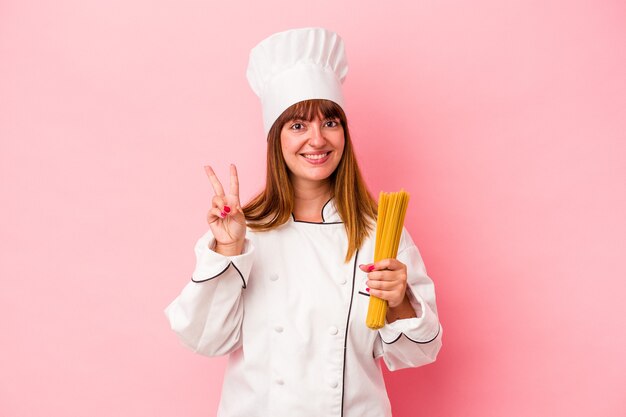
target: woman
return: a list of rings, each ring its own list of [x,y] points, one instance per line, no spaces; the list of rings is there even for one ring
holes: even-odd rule
[[[191,281],[166,310],[172,327],[184,343],[196,352],[211,356],[230,355],[218,415],[223,417],[250,416],[391,416],[391,411],[382,376],[380,357],[390,370],[423,365],[434,361],[441,345],[442,330],[437,317],[433,283],[427,275],[419,251],[404,229],[397,259],[386,259],[373,264],[375,233],[376,204],[365,187],[354,156],[340,87],[347,70],[342,40],[335,34],[321,28],[307,28],[278,33],[261,42],[251,53],[248,75],[252,88],[261,98],[268,143],[266,188],[242,209],[239,199],[237,170],[232,164],[228,193],[210,167],[205,167],[215,193],[208,215],[209,230],[196,244],[197,263]],[[385,327],[375,332],[364,325],[370,294],[389,301]]]

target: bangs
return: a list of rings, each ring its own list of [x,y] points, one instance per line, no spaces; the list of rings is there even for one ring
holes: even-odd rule
[[[312,99],[299,102],[291,106],[283,112],[277,121],[281,127],[285,123],[291,120],[296,120],[311,121],[317,114],[323,119],[339,118],[343,122],[345,117],[340,106],[332,101],[324,99]]]

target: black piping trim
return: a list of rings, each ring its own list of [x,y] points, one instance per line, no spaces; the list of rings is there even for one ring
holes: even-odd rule
[[[322,222],[325,223],[324,212],[325,207],[326,207],[331,200],[330,198],[323,206],[321,210],[321,212]]]
[[[330,225],[335,224],[342,224],[345,222],[326,222],[324,216],[324,211],[325,207],[329,204],[332,199],[331,197],[325,204],[324,204],[321,210],[321,214],[322,222],[313,222],[296,220],[294,215],[292,212],[291,215],[292,217],[294,222],[300,223],[313,224],[326,224]]]
[[[242,273],[241,272],[231,260],[231,264],[239,274],[241,278],[243,283],[242,288],[244,288],[244,290],[247,286]]]
[[[226,272],[231,265],[233,266],[240,276],[242,280],[243,284],[242,288],[246,288],[247,286],[242,273],[241,272],[231,260],[228,265],[221,272],[214,276],[206,279],[200,280],[194,280],[193,276],[192,274],[191,280],[192,282],[199,283],[207,282],[208,281],[218,277]]]
[[[191,280],[196,283],[200,283],[208,281],[213,279],[221,275],[226,272],[230,265],[230,262],[221,272],[214,276],[206,279],[200,280],[194,280],[193,276],[192,274]]]
[[[400,339],[403,334],[404,333],[400,333],[397,338],[390,342],[386,342],[382,337],[381,335],[381,341],[382,339],[383,343],[388,344],[392,344],[396,342],[396,341]]]
[[[370,294],[365,292],[359,291],[359,294],[364,295],[369,297],[370,295]]]
[[[427,344],[433,341],[439,336],[441,330],[441,326],[440,324],[437,333],[431,340],[425,341],[416,341],[410,338],[405,334],[401,333],[397,338],[390,342],[386,342],[381,336],[381,340],[386,344],[392,344],[396,342],[396,341],[400,339],[400,337],[404,335],[407,339],[414,343],[419,344]]]
[[[354,264],[353,269],[353,276],[351,289],[350,293],[351,295],[345,330],[344,344],[343,361],[342,389],[341,402],[341,417],[343,417],[344,413],[345,382],[346,370],[346,361],[347,345],[348,333],[350,321],[351,310],[354,297],[354,288],[356,273],[357,266],[357,262],[359,251],[357,250],[355,254]]]
[[[429,343],[433,341],[439,336],[441,330],[441,326],[440,324],[437,333],[431,340],[425,341],[416,341],[412,339],[405,335],[406,338],[415,343],[420,344],[425,344]]]
[[[301,223],[311,224],[322,225],[330,225],[339,224],[343,224],[343,222],[330,222],[326,223],[318,222],[312,222],[306,221],[294,220],[294,222]]]

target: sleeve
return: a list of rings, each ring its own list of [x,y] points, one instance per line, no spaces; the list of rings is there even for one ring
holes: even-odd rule
[[[189,283],[185,286],[180,295],[164,310],[171,327],[184,345],[197,353],[209,356],[218,356],[227,354],[241,347],[241,328],[243,320],[243,294],[247,284],[254,257],[254,248],[252,242],[246,238],[243,253],[237,256],[227,257],[213,251],[215,239],[209,230],[195,244],[196,265]]]
[[[416,318],[400,319],[379,329],[380,342],[374,356],[382,356],[389,370],[393,371],[399,369],[419,366],[434,362],[442,344],[442,327],[438,318],[436,305],[434,284],[428,276],[422,259],[418,249],[407,232],[404,228],[397,259],[407,266],[407,294],[411,304],[416,312]]]

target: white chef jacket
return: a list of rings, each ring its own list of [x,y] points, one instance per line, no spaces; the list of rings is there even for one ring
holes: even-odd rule
[[[172,328],[186,346],[198,353],[210,356],[230,354],[217,417],[372,417],[391,416],[391,410],[385,387],[379,358],[383,359],[390,370],[418,366],[433,362],[441,346],[442,329],[437,316],[434,286],[427,274],[419,252],[405,229],[402,234],[397,259],[407,265],[408,279],[407,293],[418,317],[398,320],[376,331],[365,327],[369,298],[366,287],[367,274],[358,269],[358,264],[374,262],[375,232],[371,235],[348,263],[344,262],[348,242],[344,226],[332,199],[322,209],[323,223],[296,221],[292,218],[285,224],[273,230],[264,232],[247,231],[243,254],[236,256],[224,256],[211,250],[215,241],[210,231],[200,238],[195,247],[197,262],[191,281],[165,310]]]

